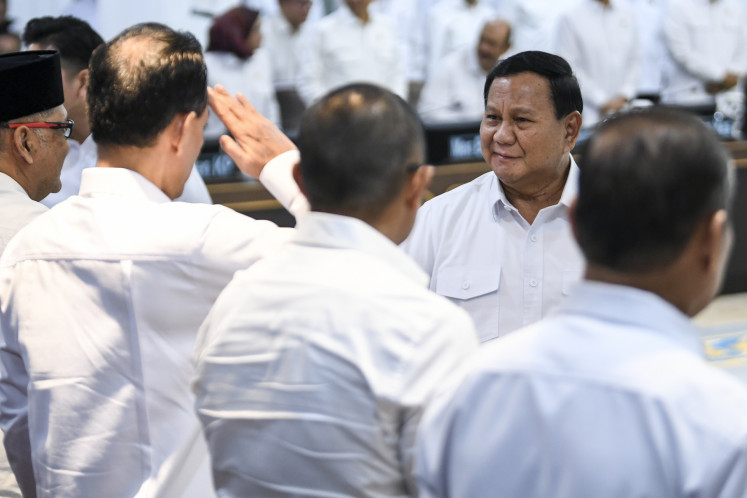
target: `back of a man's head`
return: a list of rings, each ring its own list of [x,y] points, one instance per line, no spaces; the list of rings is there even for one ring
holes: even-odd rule
[[[363,219],[375,217],[402,191],[409,170],[425,161],[424,133],[418,117],[404,100],[385,89],[370,84],[352,84],[331,92],[307,110],[302,117],[298,141],[301,158],[301,174],[312,210],[352,215]]]
[[[94,49],[105,42],[102,38],[87,22],[72,16],[55,17],[47,16],[32,19],[26,24],[23,35],[23,41],[26,46],[34,44],[44,47],[52,47],[60,52],[63,66],[72,72],[76,73],[87,68]]]
[[[576,215],[578,241],[589,263],[622,273],[640,273],[666,266],[674,262],[687,246],[700,222],[719,210],[728,209],[733,194],[734,182],[728,153],[715,134],[694,116],[670,110],[653,109],[621,116],[604,123],[591,139],[579,164],[581,170]]]
[[[583,112],[583,101],[579,84],[568,62],[560,56],[540,51],[524,51],[500,61],[488,74],[484,88],[484,100],[487,104],[488,95],[493,82],[497,78],[508,77],[523,73],[534,73],[546,79],[549,84],[556,117],[560,119],[574,111]]]
[[[153,23],[147,23],[131,27],[95,50],[90,63],[90,80],[87,96],[91,129],[94,139],[99,146],[123,146],[146,147],[155,143],[157,137],[178,114],[193,112],[201,114],[207,107],[207,76],[201,46],[194,36],[186,32],[177,32],[166,26]]]

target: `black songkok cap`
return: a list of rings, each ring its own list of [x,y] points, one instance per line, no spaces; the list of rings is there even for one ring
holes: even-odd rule
[[[58,51],[42,50],[11,53],[0,56],[0,122],[5,122],[54,108],[64,103],[64,95],[62,86],[60,57]]]

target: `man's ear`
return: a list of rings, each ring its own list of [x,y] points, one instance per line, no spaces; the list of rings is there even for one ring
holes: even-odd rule
[[[169,132],[170,142],[172,148],[177,154],[181,153],[184,148],[187,144],[186,142],[191,138],[189,133],[191,126],[198,126],[196,112],[192,111],[188,113],[177,114],[167,128]]]
[[[12,145],[14,152],[28,164],[30,165],[34,163],[34,156],[36,149],[40,146],[38,142],[38,138],[30,128],[23,126],[13,129],[12,140]]]
[[[582,115],[577,111],[573,111],[563,118],[564,136],[569,152],[573,149],[579,136],[582,125]]]
[[[722,266],[723,259],[727,258],[731,249],[732,243],[732,234],[727,212],[722,209],[713,213],[710,217],[703,221],[702,227],[699,231],[701,235],[701,263],[705,271],[719,271]]]
[[[422,204],[424,192],[429,185],[434,175],[435,168],[430,165],[423,165],[414,172],[412,173],[405,186],[404,199],[406,204],[410,209],[417,210],[420,206]]]
[[[76,90],[76,95],[81,99],[85,100],[87,96],[87,91],[89,83],[89,76],[90,78],[89,70],[86,68],[78,72],[74,79],[74,82]]]

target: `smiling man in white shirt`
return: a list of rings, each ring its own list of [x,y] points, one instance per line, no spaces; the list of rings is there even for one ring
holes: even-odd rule
[[[502,60],[489,74],[485,87],[485,110],[480,129],[483,156],[493,171],[425,203],[419,211],[415,227],[402,247],[431,275],[430,288],[463,308],[473,317],[482,342],[497,338],[540,319],[552,311],[568,293],[571,285],[581,278],[584,262],[570,231],[569,208],[575,197],[579,171],[571,155],[581,127],[583,104],[579,87],[570,67],[561,57],[542,52],[523,52]]]
[[[147,24],[132,27],[93,52],[88,93],[91,130],[98,146],[98,166],[83,171],[80,193],[38,217],[14,238],[0,262],[0,411],[8,458],[26,494],[41,496],[132,496],[207,497],[214,495],[207,453],[189,385],[193,370],[190,359],[197,330],[217,296],[238,269],[246,268],[264,255],[275,251],[292,232],[265,221],[257,221],[221,206],[169,202],[181,194],[203,142],[203,129],[208,116],[206,70],[200,44],[190,33],[178,33],[163,25]],[[251,150],[261,151],[261,142]]]

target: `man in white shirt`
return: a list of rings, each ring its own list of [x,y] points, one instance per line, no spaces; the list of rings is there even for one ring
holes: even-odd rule
[[[315,24],[310,33],[308,45],[302,56],[298,86],[299,91],[307,106],[331,90],[352,82],[367,82],[379,85],[405,98],[407,97],[407,81],[403,47],[398,44],[394,27],[387,18],[369,10],[370,0],[345,0],[345,4]]]
[[[305,112],[298,139],[302,162],[295,175],[313,210],[298,221],[297,234],[285,248],[236,276],[219,298],[200,331],[196,352],[197,374],[194,390],[210,450],[216,488],[220,496],[324,496],[399,497],[416,495],[410,477],[412,445],[420,415],[431,394],[477,346],[477,337],[468,315],[427,289],[427,275],[396,246],[410,231],[423,193],[434,171],[424,164],[424,135],[416,115],[404,100],[379,87],[354,83],[329,94]]]
[[[35,51],[24,54],[16,53],[0,56],[0,206],[3,214],[0,220],[0,254],[11,239],[23,226],[48,209],[39,202],[51,192],[61,189],[60,172],[69,147],[66,138],[74,129],[63,104],[64,98],[63,87],[60,77],[60,56],[50,51]]]
[[[734,89],[739,81],[747,72],[747,25],[743,3],[737,0],[672,0],[667,3],[664,16],[664,31],[667,45],[675,63],[667,77],[667,84],[662,93],[662,100],[669,103],[684,104],[714,104],[714,95]]]
[[[297,130],[301,114],[305,107],[297,91],[298,70],[300,65],[300,55],[307,41],[308,29],[306,22],[312,2],[311,0],[278,0],[279,12],[275,15],[265,18],[261,25],[263,39],[262,43],[264,51],[268,55],[272,68],[272,78],[280,108],[283,128],[287,130]]]
[[[553,41],[553,35],[558,17],[581,0],[494,0],[498,5],[498,14],[510,22],[513,29],[513,47],[517,52],[531,50],[554,52]]]
[[[430,78],[444,57],[460,48],[468,46],[473,43],[475,35],[485,23],[495,17],[495,11],[481,0],[441,0],[428,10],[426,29],[427,66],[426,79]]]
[[[429,406],[419,432],[416,473],[422,497],[493,497],[498,489],[505,496],[540,498],[551,496],[620,498],[637,497],[745,497],[747,486],[747,391],[741,382],[704,361],[698,332],[688,319],[706,306],[719,287],[732,237],[728,211],[734,191],[734,172],[727,152],[715,135],[693,116],[665,111],[648,111],[611,119],[595,134],[583,156],[577,204],[572,215],[576,235],[588,263],[585,278],[557,314],[482,349],[454,383]]]
[[[611,113],[620,111],[626,103],[635,97],[638,83],[641,63],[639,56],[636,21],[633,10],[619,0],[581,0],[579,4],[562,14],[557,21],[553,52],[565,58],[574,70],[580,85],[585,106],[583,116],[584,126],[591,127]]]
[[[485,24],[481,30],[476,45],[460,49],[448,55],[435,68],[423,89],[418,106],[420,117],[427,122],[479,121],[484,113],[484,102],[483,93],[486,77],[499,58],[510,48],[511,26],[504,20],[493,20]]]
[[[91,131],[98,146],[98,166],[83,171],[80,193],[38,217],[14,238],[0,261],[0,416],[8,457],[25,494],[41,496],[132,496],[213,497],[207,451],[188,384],[193,373],[190,357],[197,331],[216,297],[237,270],[245,268],[283,243],[290,232],[265,221],[256,221],[221,206],[169,202],[180,195],[202,145],[207,115],[206,69],[199,42],[189,33],[178,33],[160,24],[135,25],[95,51],[91,60],[88,99]],[[252,145],[253,154],[260,153],[265,145],[259,141]],[[271,127],[264,135],[281,132]],[[145,114],[132,109],[149,109]]]
[[[488,76],[485,88],[485,110],[480,129],[483,156],[493,171],[427,202],[419,211],[415,226],[403,247],[431,277],[430,288],[465,309],[472,317],[482,341],[490,340],[537,321],[552,311],[568,293],[571,284],[580,279],[584,262],[570,231],[569,207],[575,197],[579,171],[571,155],[581,127],[583,104],[579,87],[570,67],[561,57],[542,52],[523,52],[500,61]]]
[[[61,190],[50,194],[41,201],[46,207],[51,207],[73,195],[78,195],[83,169],[95,166],[97,161],[96,145],[90,134],[87,111],[86,97],[89,75],[88,64],[93,50],[103,42],[101,36],[93,30],[87,22],[71,16],[45,17],[31,19],[24,28],[23,40],[26,47],[31,50],[56,50],[60,52],[62,81],[65,98],[65,106],[75,126],[69,140],[70,151],[65,159],[61,174]],[[212,203],[211,199],[204,182],[194,168],[186,185],[184,194],[175,200],[179,201]]]

